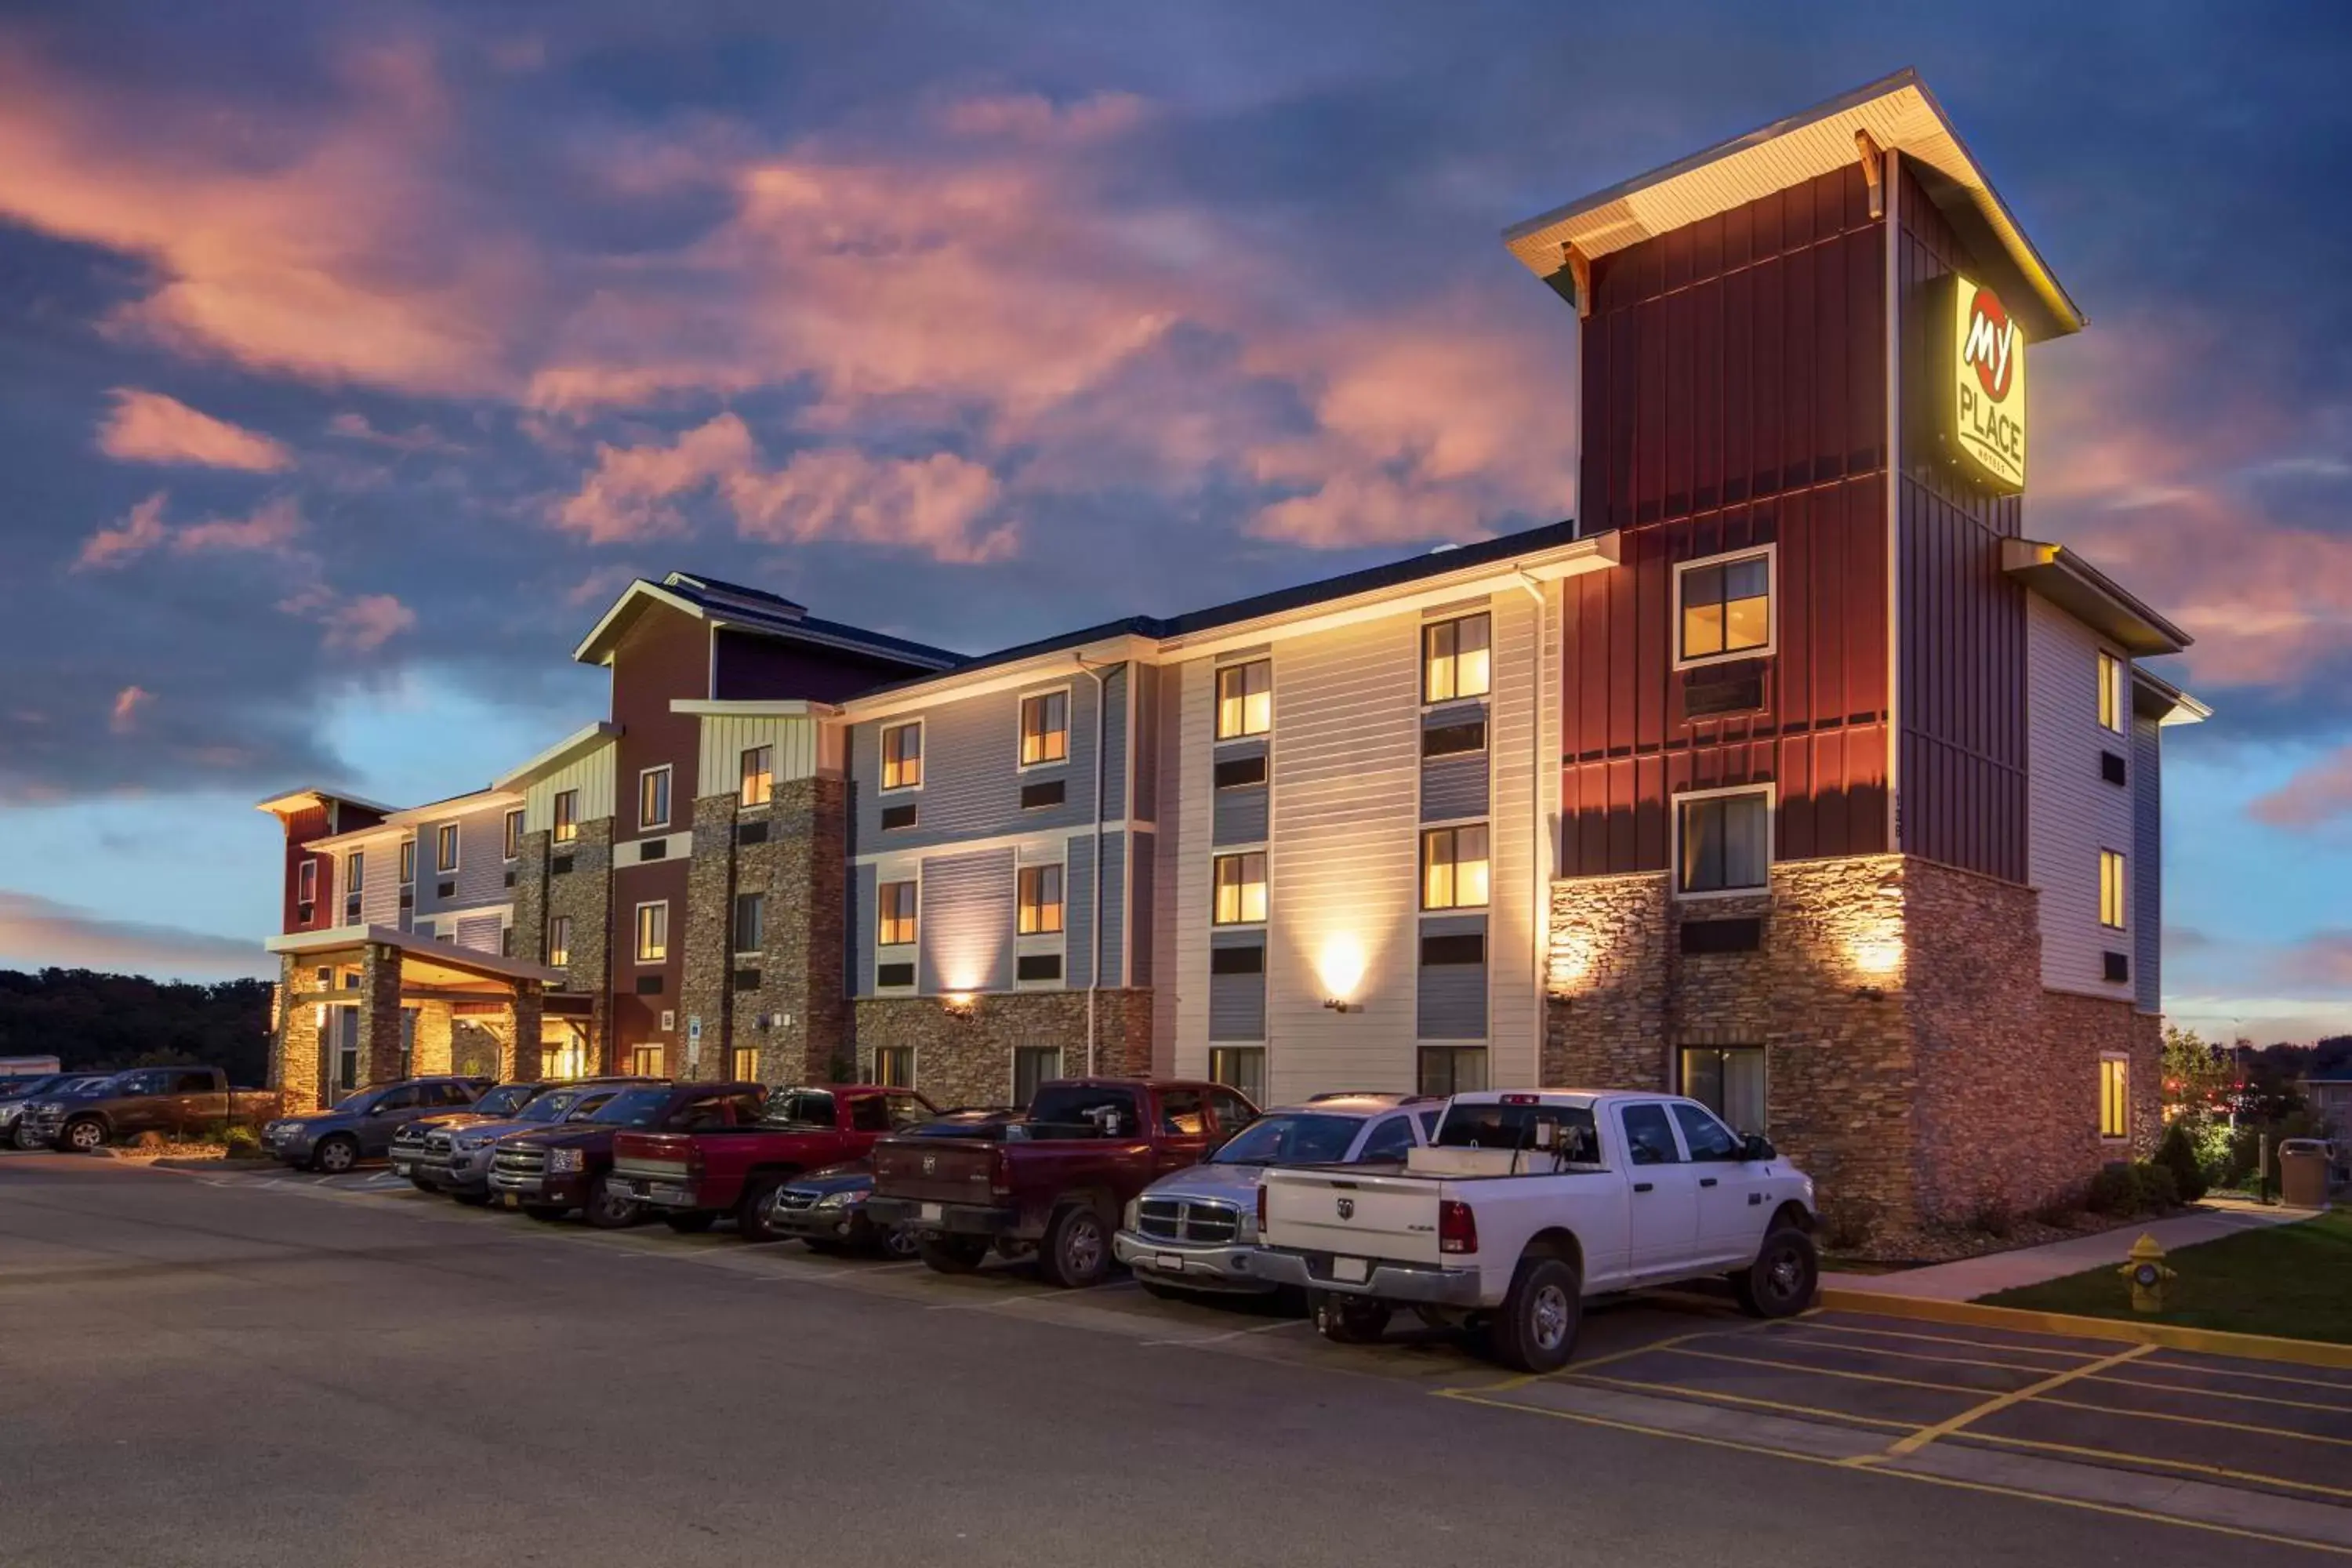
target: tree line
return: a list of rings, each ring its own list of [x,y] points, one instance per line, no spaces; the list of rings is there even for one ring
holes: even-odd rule
[[[161,981],[150,977],[50,967],[33,973],[0,969],[0,1056],[56,1056],[67,1070],[96,1071],[180,1063],[218,1065],[237,1085],[258,1086],[267,1078],[270,982],[252,979],[205,984]]]

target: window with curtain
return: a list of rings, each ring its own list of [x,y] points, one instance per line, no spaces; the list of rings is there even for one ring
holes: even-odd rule
[[[1267,733],[1271,726],[1271,659],[1259,659],[1223,668],[1217,671],[1217,707],[1216,737],[1220,741]]]
[[[1433,703],[1487,694],[1491,687],[1491,617],[1486,613],[1427,624],[1423,628],[1423,702]]]
[[[1760,889],[1768,886],[1769,872],[1769,803],[1766,792],[1755,791],[1685,800],[1677,804],[1678,889],[1685,893]]]

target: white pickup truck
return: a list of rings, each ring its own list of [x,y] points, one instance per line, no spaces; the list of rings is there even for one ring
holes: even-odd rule
[[[1260,1189],[1264,1277],[1307,1289],[1324,1334],[1349,1343],[1378,1338],[1397,1305],[1482,1332],[1496,1359],[1519,1371],[1549,1372],[1566,1364],[1574,1346],[1584,1297],[1725,1274],[1745,1310],[1763,1317],[1789,1316],[1809,1306],[1817,1286],[1813,1184],[1758,1136],[1741,1137],[1692,1100],[1646,1093],[1533,1090],[1468,1093],[1451,1100],[1429,1147],[1412,1149],[1402,1165],[1270,1168]]]

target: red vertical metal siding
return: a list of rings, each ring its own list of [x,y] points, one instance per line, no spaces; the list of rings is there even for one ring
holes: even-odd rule
[[[2027,847],[2025,590],[2002,574],[1999,540],[2021,531],[2021,499],[1979,491],[1953,468],[1932,434],[1941,405],[1946,319],[1941,280],[1954,271],[1973,270],[1971,257],[1906,168],[1895,185],[1906,411],[1901,436],[1900,503],[1901,750],[1898,842],[1906,852],[2016,881],[2025,880]]]
[[[1833,174],[1601,258],[1593,267],[1594,310],[1583,324],[1584,442],[1580,510],[1583,531],[1622,530],[1622,565],[1565,584],[1562,812],[1562,873],[1582,875],[1663,868],[1668,863],[1668,801],[1675,790],[1769,780],[1779,785],[1779,851],[1784,858],[1868,853],[1886,847],[1885,228],[1868,216],[1865,186],[1855,170]],[[1673,667],[1675,563],[1768,542],[1779,552],[1777,655],[1764,662],[1762,711],[1689,721]]]
[[[667,763],[672,769],[668,860],[642,866],[616,852],[612,879],[610,1048],[614,1066],[626,1068],[629,1047],[643,1043],[669,1047],[673,1069],[681,1059],[683,1021],[667,1037],[659,1029],[659,1012],[680,1007],[686,941],[688,870],[699,754],[699,718],[671,711],[671,700],[709,696],[711,654],[709,626],[695,616],[663,604],[648,605],[615,645],[612,660],[612,718],[623,729],[615,746],[614,844],[646,836],[638,824],[640,771]],[[635,963],[635,905],[665,899],[669,901],[667,958],[658,964]],[[635,988],[639,975],[658,973],[663,981],[659,996],[640,996]]]

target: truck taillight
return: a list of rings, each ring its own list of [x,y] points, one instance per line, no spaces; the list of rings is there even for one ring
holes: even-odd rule
[[[991,1151],[991,1192],[992,1196],[1004,1197],[1012,1194],[1010,1152],[1001,1146]]]
[[[1439,1214],[1439,1242],[1441,1254],[1460,1255],[1476,1253],[1478,1243],[1474,1213],[1467,1204],[1458,1200],[1441,1200]]]
[[[687,1149],[685,1166],[688,1175],[699,1176],[704,1172],[704,1155],[698,1142],[689,1140]]]

